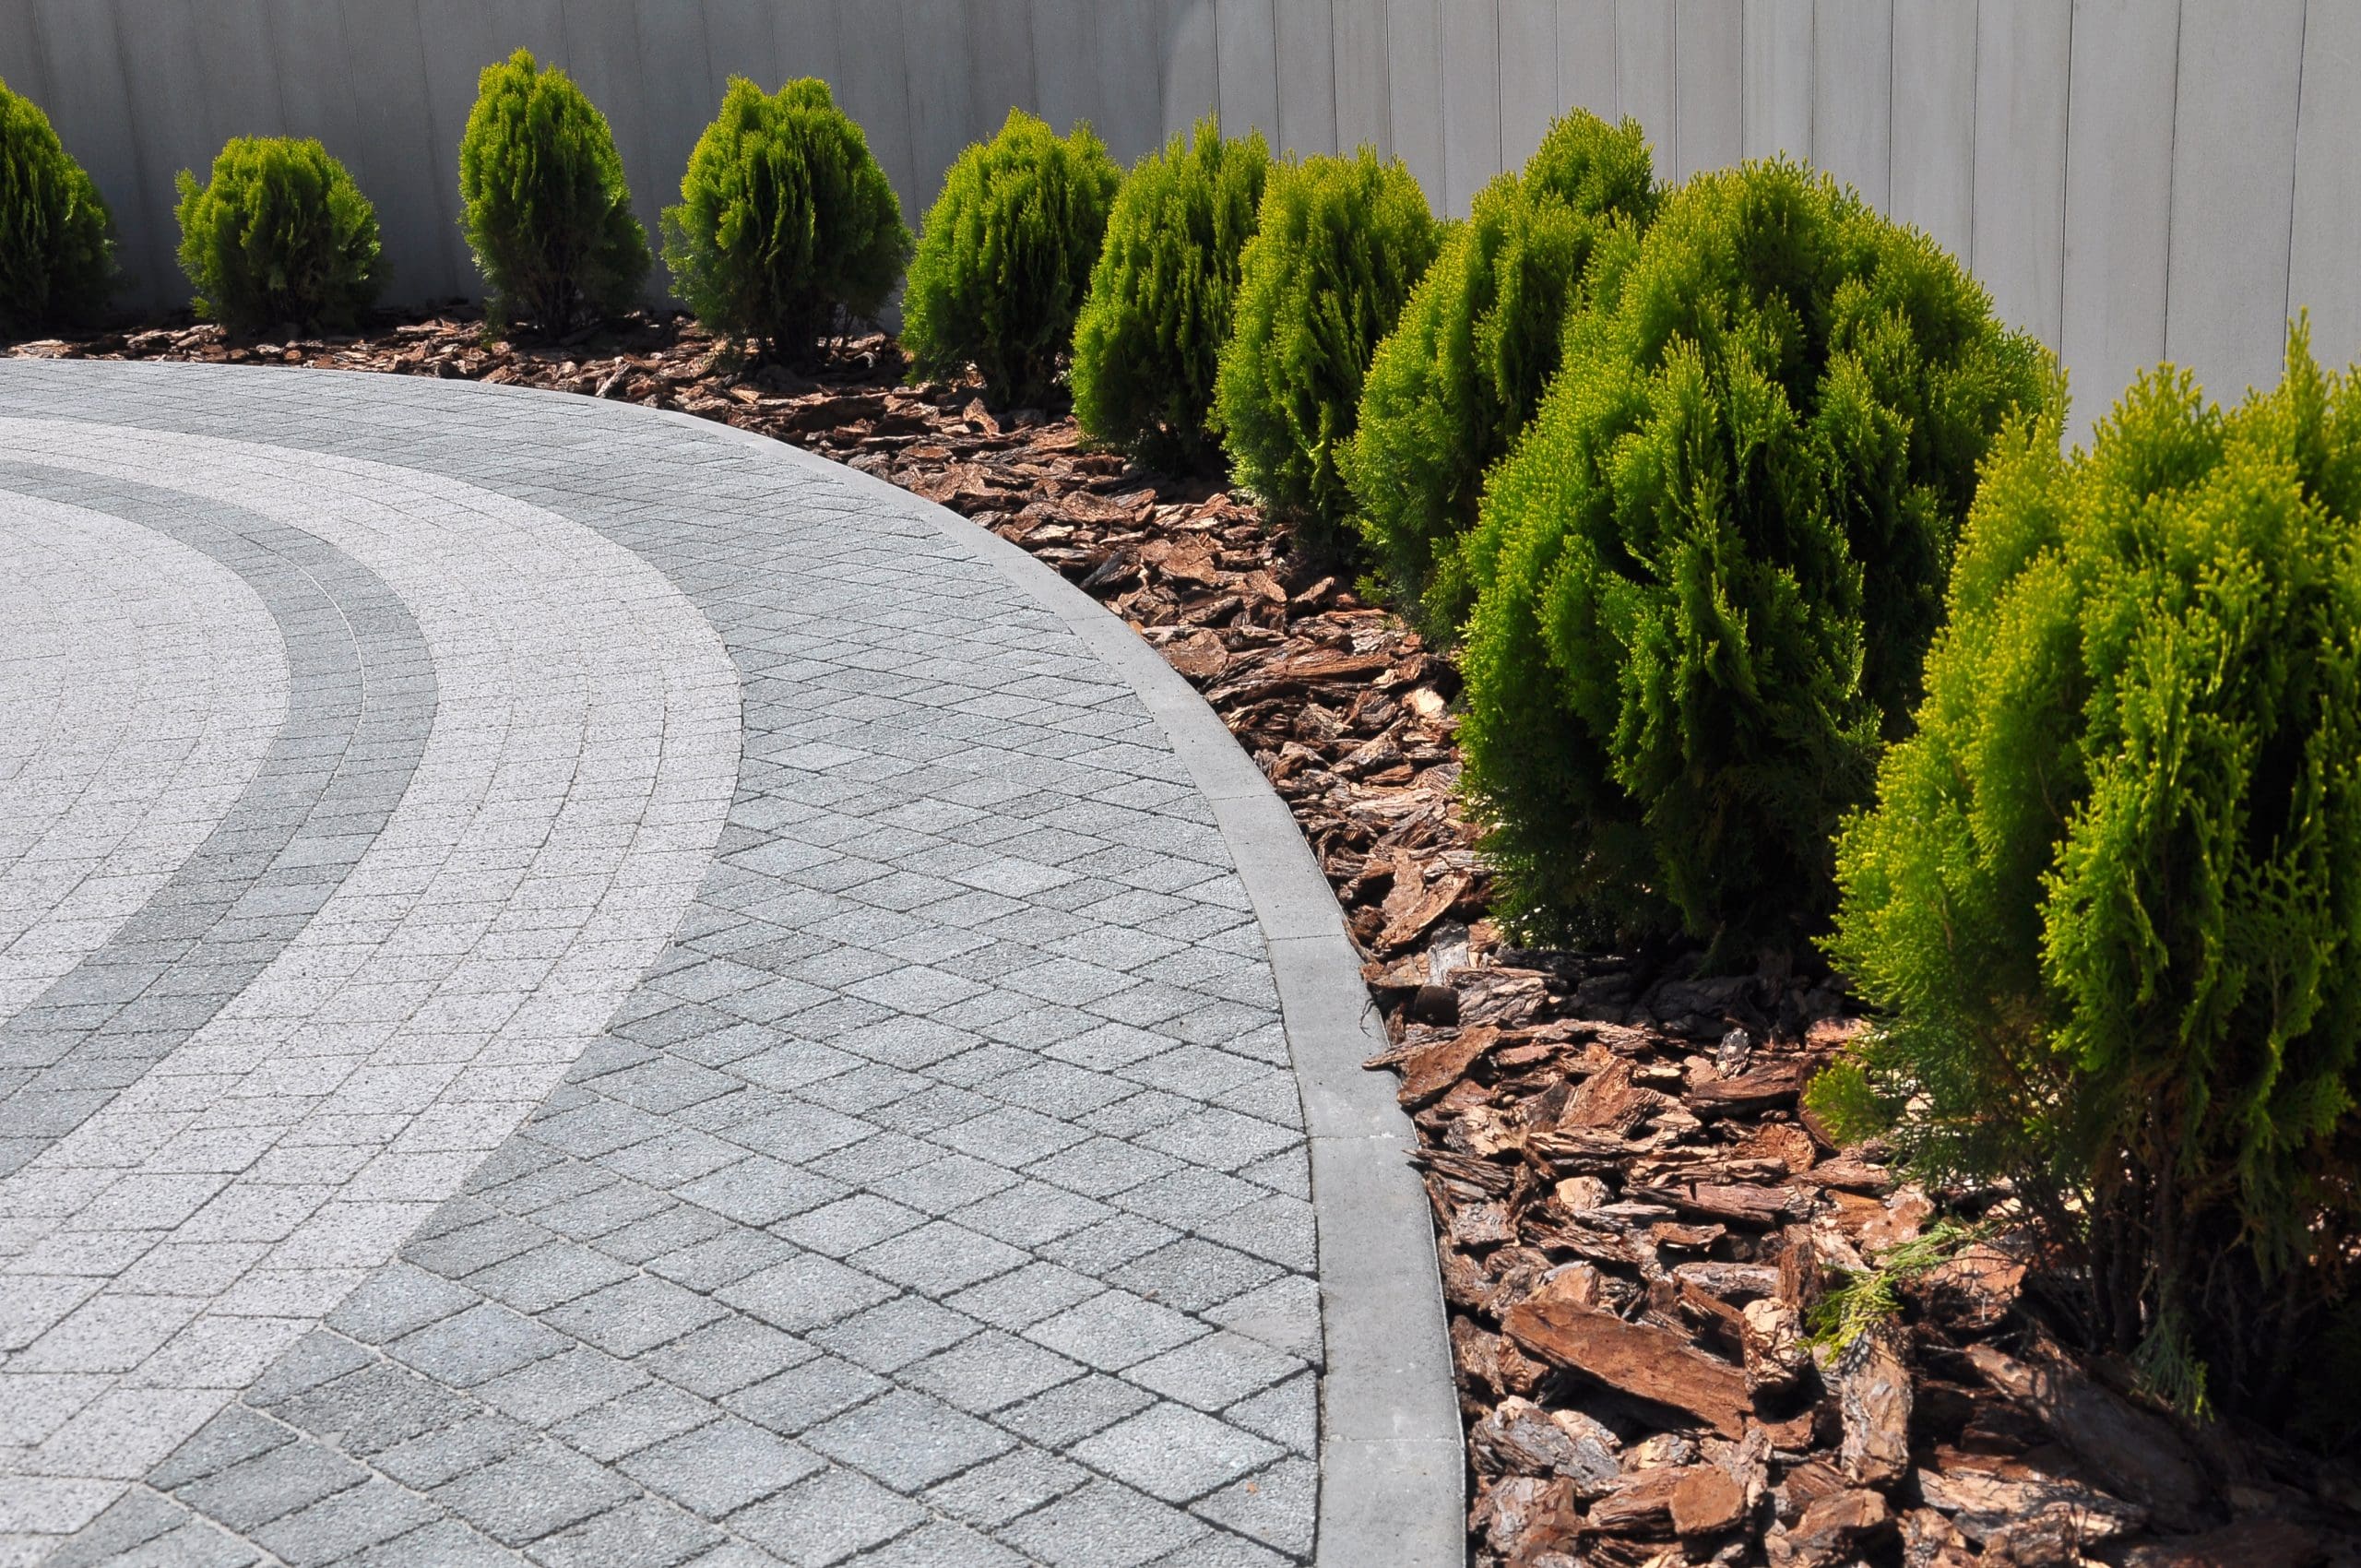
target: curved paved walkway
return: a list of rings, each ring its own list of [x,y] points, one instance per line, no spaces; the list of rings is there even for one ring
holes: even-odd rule
[[[1441,1562],[1456,1557],[1460,1459],[1423,1207],[1382,1084],[1352,1071],[1370,1040],[1334,906],[1276,802],[1194,696],[1112,620],[990,537],[864,477],[694,421],[537,393],[330,374],[20,362],[0,367],[0,1563],[1171,1564]]]

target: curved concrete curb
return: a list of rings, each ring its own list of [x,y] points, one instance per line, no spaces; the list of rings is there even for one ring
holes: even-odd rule
[[[890,482],[768,437],[676,410],[647,410],[895,497],[1053,613],[1134,688],[1211,803],[1267,942],[1310,1141],[1324,1353],[1315,1562],[1322,1568],[1436,1568],[1465,1562],[1465,1455],[1428,1196],[1408,1161],[1416,1135],[1386,1077],[1360,1064],[1387,1044],[1333,893],[1286,804],[1198,692],[1118,617],[1020,547]],[[572,398],[580,395],[504,386],[500,393]]]

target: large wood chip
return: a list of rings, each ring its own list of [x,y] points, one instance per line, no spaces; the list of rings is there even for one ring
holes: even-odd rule
[[[1399,1097],[1403,1104],[1415,1110],[1455,1085],[1501,1038],[1500,1030],[1486,1025],[1465,1029],[1452,1038],[1417,1050],[1403,1059]]]
[[[2209,1490],[2199,1467],[2174,1429],[2161,1417],[2134,1405],[2060,1360],[2017,1360],[1987,1344],[1969,1347],[1967,1359],[1994,1388],[2038,1418],[2064,1445],[2118,1493],[2149,1508],[2158,1521],[2174,1530],[2194,1530],[2205,1522],[2200,1507]]]
[[[1661,1328],[1627,1323],[1612,1314],[1560,1300],[1531,1299],[1510,1310],[1503,1320],[1503,1331],[1528,1352],[1547,1361],[1570,1368],[1630,1395],[1683,1410],[1733,1439],[1742,1434],[1751,1404],[1743,1371],[1698,1350],[1684,1336]]]
[[[1882,1488],[1892,1485],[1908,1470],[1910,1460],[1908,1431],[1914,1390],[1898,1325],[1881,1324],[1860,1335],[1837,1356],[1833,1369],[1843,1429],[1841,1458],[1847,1479],[1858,1485]]]

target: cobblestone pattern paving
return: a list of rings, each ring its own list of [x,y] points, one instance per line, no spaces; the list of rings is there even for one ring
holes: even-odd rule
[[[285,674],[256,684],[271,695],[267,750],[243,774],[245,787],[226,813],[211,810],[204,771],[184,780],[190,792],[172,801],[175,824],[214,823],[201,845],[161,843],[143,864],[170,870],[168,882],[135,875],[121,847],[93,860],[108,874],[86,877],[67,894],[132,883],[109,897],[133,914],[43,989],[0,1004],[0,1172],[14,1171],[135,1081],[261,973],[349,873],[412,777],[434,707],[434,684],[423,641],[401,601],[344,553],[309,534],[237,507],[194,501],[172,491],[19,464],[0,472],[0,490],[18,497],[73,498],[80,505],[26,519],[43,532],[63,519],[110,521],[109,542],[125,547],[169,537],[231,575],[224,585],[183,556],[175,607],[200,623],[220,603],[234,626],[241,598],[266,611],[279,647],[261,650],[251,634],[231,647],[206,647],[209,683],[231,687],[244,660]],[[40,876],[77,861],[29,855],[8,872]],[[44,754],[67,757],[86,748],[61,736]],[[21,791],[36,821],[47,790]],[[53,931],[66,912],[51,910],[38,928]],[[260,730],[242,713],[234,734]]]
[[[31,461],[172,488],[321,531],[394,588],[422,627],[440,688],[421,780],[469,690],[433,606],[455,563],[419,560],[421,522],[386,519],[374,543],[305,520],[305,495],[353,494],[426,512],[491,497],[622,545],[683,593],[727,647],[742,708],[731,800],[697,890],[620,1008],[514,1134],[433,1164],[381,1165],[444,1102],[411,1099],[386,1113],[382,1155],[279,1178],[386,1220],[362,1240],[400,1256],[362,1267],[362,1243],[297,1258],[303,1290],[241,1309],[285,1346],[243,1370],[170,1445],[119,1477],[59,1443],[222,1313],[217,1253],[156,1261],[221,1194],[121,1197],[103,1247],[76,1221],[131,1182],[160,1180],[152,1150],[92,1177],[92,1129],[162,1080],[200,1120],[228,1094],[201,1028],[112,1104],[0,1184],[0,1279],[89,1288],[0,1371],[0,1518],[22,1562],[700,1564],[1268,1564],[1309,1557],[1316,1491],[1318,1306],[1302,1123],[1264,943],[1211,813],[1131,688],[910,505],[737,444],[604,405],[377,378],[71,364],[0,373],[0,463]],[[401,1052],[437,997],[389,980],[368,991],[380,1050]],[[661,778],[632,807],[643,830],[681,822]],[[421,790],[417,782],[340,887],[365,874]],[[227,1180],[262,1191],[283,1137]],[[536,970],[521,1008],[568,998]],[[477,810],[501,807],[504,780],[479,774]],[[412,1212],[413,1194],[447,1179],[455,1195]],[[303,1231],[248,1245],[251,1270]],[[531,598],[499,581],[510,615]]]
[[[102,943],[168,880],[254,774],[286,717],[288,676],[271,612],[235,573],[157,530],[27,496],[18,504],[23,529],[0,584],[0,624],[11,628],[0,662],[0,1013],[16,1014]],[[0,1086],[15,1087],[21,1066],[0,1066]],[[0,1152],[0,1168],[22,1162],[12,1148]]]

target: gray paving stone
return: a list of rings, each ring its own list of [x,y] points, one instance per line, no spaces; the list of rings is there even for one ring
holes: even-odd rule
[[[790,1562],[824,1568],[899,1536],[925,1520],[925,1511],[904,1496],[848,1469],[834,1466],[789,1491],[732,1518],[732,1530]]]
[[[622,1462],[620,1467],[635,1480],[708,1518],[719,1519],[823,1468],[824,1461],[807,1449],[744,1421],[727,1418],[641,1451]]]
[[[435,1379],[466,1389],[566,1348],[566,1339],[540,1324],[499,1305],[483,1303],[405,1336],[389,1347],[390,1352],[405,1363]]]
[[[1061,1568],[1117,1563],[1124,1568],[1147,1562],[1211,1532],[1208,1526],[1180,1511],[1115,1482],[1098,1479],[998,1531],[1000,1538],[1036,1561]]]
[[[1260,1467],[1281,1455],[1276,1446],[1210,1416],[1168,1401],[1160,1403],[1080,1443],[1074,1451],[1076,1458],[1144,1491],[1171,1503],[1189,1503]]]
[[[518,1547],[588,1518],[634,1496],[637,1490],[607,1467],[544,1441],[447,1482],[433,1491],[433,1500],[506,1546]]]
[[[891,1387],[887,1380],[839,1358],[816,1357],[730,1395],[721,1401],[726,1407],[775,1431],[794,1435]]]

